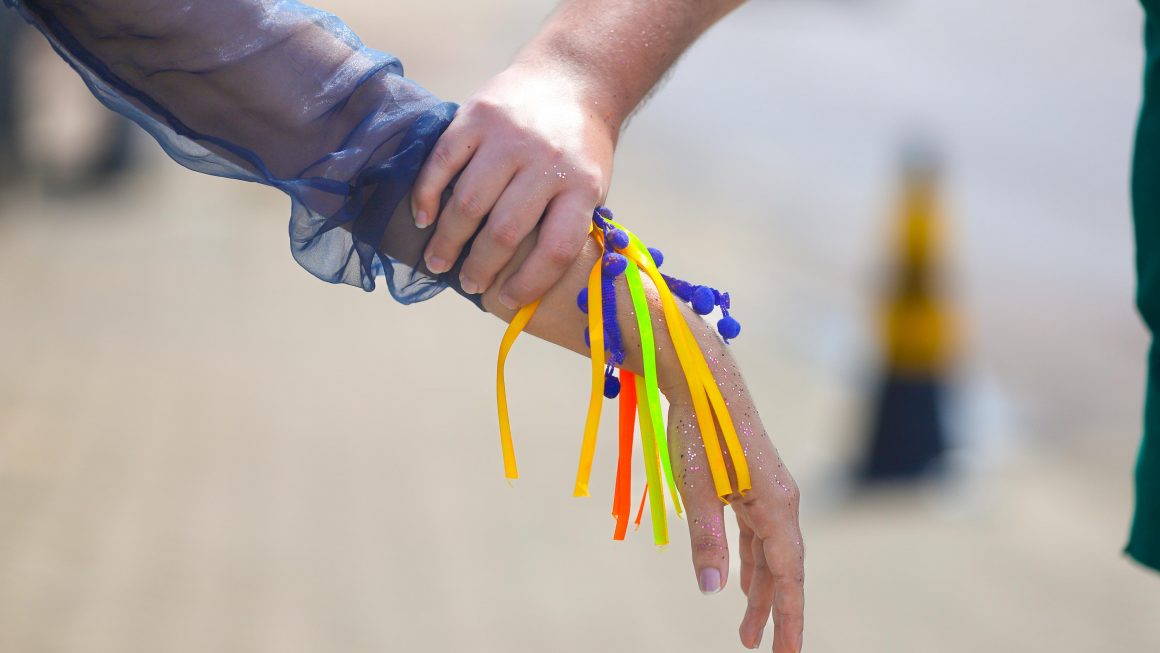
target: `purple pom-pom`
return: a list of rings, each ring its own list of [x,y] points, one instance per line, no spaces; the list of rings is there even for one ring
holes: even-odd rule
[[[606,276],[615,277],[623,273],[627,267],[627,260],[624,256],[614,252],[608,252],[603,257],[603,272]]]
[[[629,246],[630,239],[627,233],[620,229],[612,229],[607,236],[607,243],[617,250],[622,250]]]
[[[648,250],[653,260],[656,267],[658,268],[662,265],[664,260],[664,256],[662,252],[657,248],[649,247]]]
[[[691,305],[694,311],[700,315],[707,315],[712,312],[715,306],[715,295],[711,288],[704,286],[698,286],[693,291],[691,298]]]
[[[605,219],[613,219],[614,216],[611,210],[604,206],[600,206],[595,209],[595,213],[601,217]]]
[[[587,314],[588,310],[588,288],[582,288],[577,295],[577,304],[581,312]]]
[[[609,399],[616,398],[619,394],[621,387],[620,381],[614,376],[606,374],[604,388],[604,396]]]
[[[730,316],[725,316],[717,322],[717,328],[722,337],[727,341],[738,337],[741,330],[741,326],[737,320]]]
[[[591,346],[589,328],[585,326],[583,333],[584,341],[586,346],[590,348]]]

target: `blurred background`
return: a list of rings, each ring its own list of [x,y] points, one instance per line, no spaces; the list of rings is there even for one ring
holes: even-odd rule
[[[746,332],[734,346],[771,433],[802,488],[807,560],[807,651],[1160,651],[1160,579],[1121,555],[1132,506],[1131,469],[1139,436],[1146,336],[1134,311],[1128,172],[1142,66],[1141,10],[1129,0],[818,1],[752,2],[721,23],[690,51],[622,137],[610,205],[686,277],[730,289]],[[0,584],[0,649],[3,653],[419,651],[724,651],[740,649],[735,632],[745,606],[735,578],[719,596],[699,595],[679,521],[670,547],[657,551],[645,529],[624,543],[611,542],[612,450],[607,423],[588,501],[569,497],[589,379],[582,359],[529,338],[509,361],[509,390],[523,478],[511,489],[503,482],[494,411],[494,355],[504,326],[450,292],[416,307],[315,281],[292,262],[285,235],[289,202],[271,189],[190,174],[103,110],[33,31],[16,29],[5,11],[0,51],[19,60],[14,81],[1,69],[0,114],[18,118],[0,137]],[[444,98],[461,100],[505,65],[554,5],[533,1],[403,3],[385,23],[375,2],[321,1],[373,45],[401,56],[410,75]],[[937,362],[915,373],[897,366],[898,317],[912,299],[900,234],[912,233],[916,219],[937,237],[927,249],[918,333],[934,338]],[[921,211],[912,210],[916,176],[905,171],[917,141],[938,170]],[[900,428],[927,453],[900,473],[870,462],[897,451]],[[923,399],[888,406],[899,374]]]

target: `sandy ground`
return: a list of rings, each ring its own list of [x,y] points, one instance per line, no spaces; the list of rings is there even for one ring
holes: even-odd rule
[[[966,8],[914,2],[751,4],[709,35],[633,123],[620,151],[611,204],[688,275],[730,287],[747,331],[736,347],[771,431],[803,486],[809,605],[807,651],[1160,651],[1160,578],[1123,560],[1146,339],[1131,309],[1131,247],[1126,190],[1132,118],[1138,98],[1140,15],[1134,4],[982,0]],[[601,447],[590,501],[569,498],[587,384],[583,360],[529,338],[514,353],[508,377],[523,477],[513,489],[503,483],[494,420],[492,364],[502,325],[450,294],[407,309],[380,295],[322,285],[294,266],[285,243],[286,202],[266,189],[190,175],[151,152],[148,170],[105,197],[49,200],[32,185],[0,199],[0,653],[418,651],[711,651],[739,649],[734,633],[745,603],[734,584],[712,599],[697,593],[684,540],[657,552],[643,532],[626,543],[610,542],[611,450]],[[899,136],[918,124],[946,150],[959,310],[970,335],[959,380],[960,474],[946,487],[844,499],[841,469],[858,442],[864,387],[874,355],[870,324]],[[400,52],[412,74],[444,97],[462,97],[506,61],[547,10],[548,3],[416,3],[387,23],[370,3],[333,4],[370,42]]]

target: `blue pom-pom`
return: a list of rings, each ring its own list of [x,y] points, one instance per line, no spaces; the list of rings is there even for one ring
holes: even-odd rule
[[[584,342],[587,347],[591,347],[589,328],[585,327],[583,332]]]
[[[658,248],[649,247],[648,250],[653,260],[655,265],[659,268],[663,264],[664,256],[662,252]]]
[[[621,387],[620,381],[614,376],[606,374],[604,388],[604,396],[609,399],[616,398],[619,394]]]
[[[738,337],[741,330],[741,326],[737,320],[731,316],[725,316],[717,322],[717,328],[722,337],[727,341]]]
[[[603,257],[603,272],[606,276],[615,277],[623,273],[627,267],[627,260],[624,256],[614,252],[608,252]]]
[[[694,289],[691,298],[691,305],[694,311],[700,315],[707,315],[712,312],[715,306],[715,295],[711,288],[704,286],[699,286]]]
[[[601,217],[605,219],[613,219],[614,216],[611,210],[604,206],[600,206],[595,209],[595,213]]]
[[[588,288],[582,288],[577,295],[577,304],[581,312],[587,314],[588,310]]]
[[[612,229],[607,236],[607,243],[617,250],[622,250],[629,246],[630,239],[627,233],[620,229]]]

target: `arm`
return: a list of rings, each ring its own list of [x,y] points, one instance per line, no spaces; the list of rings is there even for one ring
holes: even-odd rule
[[[729,497],[740,529],[740,585],[749,602],[738,633],[744,646],[756,649],[772,612],[775,628],[774,653],[798,653],[802,644],[804,563],[802,538],[798,524],[798,488],[768,437],[731,351],[701,317],[682,303],[681,308],[729,406],[751,470],[753,488],[744,496]],[[658,384],[669,402],[668,435],[671,461],[685,505],[696,577],[703,593],[714,593],[724,587],[729,573],[728,545],[723,527],[723,509],[705,465],[702,444],[687,387],[666,328],[656,291],[645,282],[657,345]],[[600,255],[599,246],[590,238],[557,284],[547,291],[526,330],[534,335],[587,356],[588,351],[582,335],[586,320],[576,305],[576,292],[586,285],[587,274]],[[642,370],[636,319],[624,309],[618,316],[627,355],[624,368],[639,374]],[[482,296],[485,309],[508,322],[516,313],[498,300],[498,282]],[[522,243],[497,279],[502,282],[517,269],[534,248],[534,235]],[[618,307],[631,306],[623,275],[617,279]]]
[[[417,290],[399,286],[400,277],[386,270],[395,297],[408,302],[431,295],[438,280],[422,272],[419,260],[428,234],[413,222],[407,192],[414,172],[449,118],[445,105],[402,76],[397,60],[367,49],[334,17],[294,4],[203,0],[192,5],[141,0],[70,2],[45,0],[18,5],[78,70],[103,103],[133,118],[159,140],[173,158],[194,170],[269,184],[289,193],[296,203],[290,231],[296,259],[320,277],[373,288],[374,262],[407,269],[429,284]],[[730,355],[701,320],[691,319],[697,340],[709,352],[714,375],[728,397],[753,470],[753,490],[731,502],[741,526],[742,585],[751,602],[741,627],[742,641],[755,647],[771,610],[775,613],[777,652],[797,651],[801,630],[801,542],[797,524],[797,490],[766,436]],[[700,466],[676,463],[688,510],[698,581],[706,592],[720,590],[729,575],[722,508]],[[591,243],[584,244],[581,256],[566,263],[567,275],[550,289],[528,330],[559,345],[582,352],[582,315],[575,309],[574,296],[598,253]],[[669,440],[675,456],[697,457],[700,440],[665,330],[660,328],[659,378],[671,403]],[[527,259],[536,241],[534,232],[524,239],[500,275],[505,280]],[[484,297],[484,306],[506,320],[512,317],[493,287]],[[630,369],[640,370],[640,357],[627,336]],[[625,334],[636,328],[622,319]]]
[[[487,83],[463,105],[424,166],[414,189],[413,212],[420,227],[435,223],[435,233],[425,253],[428,267],[437,272],[447,271],[486,216],[486,222],[461,270],[464,290],[481,293],[495,285],[497,273],[508,263],[520,242],[541,222],[539,241],[516,271],[505,278],[496,299],[507,308],[517,308],[539,297],[559,279],[585,242],[591,210],[603,202],[609,187],[615,145],[623,125],[685,49],[721,17],[740,4],[742,0],[573,0],[564,3],[504,71]],[[439,210],[443,192],[458,174],[450,200]]]
[[[396,213],[410,213],[404,202],[420,166],[451,117],[455,105],[443,103],[403,75],[400,60],[367,47],[335,16],[292,2],[269,3],[262,0],[201,0],[192,4],[165,0],[2,0],[14,6],[47,36],[105,105],[139,123],[179,163],[200,172],[266,184],[282,190],[294,200],[290,228],[292,254],[303,267],[323,280],[374,289],[376,276],[384,273],[394,298],[406,303],[429,298],[446,285],[416,265],[417,255],[405,261],[390,256],[380,247]],[[393,243],[395,249],[422,251],[422,243]]]

